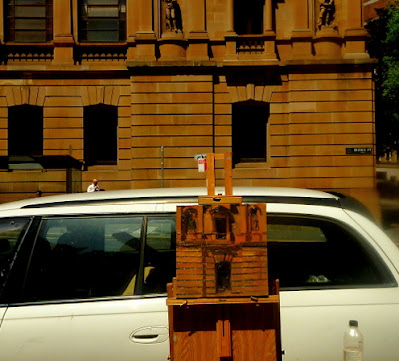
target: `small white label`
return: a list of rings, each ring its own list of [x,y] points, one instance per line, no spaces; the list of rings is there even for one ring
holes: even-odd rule
[[[198,159],[198,172],[205,172],[207,169],[207,160],[205,159]]]

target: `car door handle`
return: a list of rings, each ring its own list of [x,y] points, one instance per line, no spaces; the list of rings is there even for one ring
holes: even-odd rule
[[[163,326],[146,326],[148,327],[143,327],[136,330],[130,335],[130,340],[135,343],[148,344],[152,344],[161,343],[167,340],[169,336],[169,331],[167,327]]]

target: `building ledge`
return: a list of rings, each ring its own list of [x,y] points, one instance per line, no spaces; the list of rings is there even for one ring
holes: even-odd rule
[[[217,61],[203,60],[205,61],[187,61],[183,60],[179,61],[170,60],[156,61],[129,61],[124,64],[110,64],[108,63],[103,65],[97,64],[71,65],[35,64],[30,63],[24,64],[0,65],[0,72],[29,72],[29,74],[47,72],[51,73],[62,72],[70,73],[71,72],[86,72],[121,73],[125,73],[130,69],[139,69],[143,70],[147,68],[159,69],[166,68],[183,68],[187,69],[192,68],[222,68],[245,67],[272,67],[328,65],[357,65],[376,64],[377,60],[372,58],[364,57],[363,54],[351,54],[350,57],[331,59],[297,59],[280,61],[276,59],[244,59]]]
[[[81,170],[83,163],[76,159],[68,155],[47,155],[45,156],[0,156],[0,169],[10,171],[22,169],[27,170],[35,170],[42,169],[40,170],[51,169],[77,169]]]

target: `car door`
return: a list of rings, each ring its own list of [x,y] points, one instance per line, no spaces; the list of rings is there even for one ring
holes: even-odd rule
[[[349,219],[342,210],[331,211],[321,208],[312,216],[307,208],[307,214],[294,214],[295,206],[290,206],[290,214],[268,215],[269,269],[269,277],[280,279],[281,289],[281,320],[283,357],[283,361],[314,361],[319,360],[330,361],[341,360],[343,356],[343,334],[350,320],[358,320],[360,329],[364,336],[364,361],[380,360],[393,361],[397,359],[396,349],[399,342],[399,335],[396,331],[399,320],[399,295],[397,281],[397,272],[385,253],[375,245],[369,235],[361,230],[358,224]],[[378,235],[383,238],[383,233],[379,231]],[[345,222],[338,220],[345,217]]]
[[[127,360],[153,361],[167,359],[169,351],[166,304],[165,296],[166,284],[173,277],[175,270],[175,234],[173,217],[164,217],[141,215],[54,217],[43,218],[39,228],[20,302],[10,305],[5,315],[0,336],[1,358],[7,360],[55,360],[59,361],[84,360],[122,361]]]

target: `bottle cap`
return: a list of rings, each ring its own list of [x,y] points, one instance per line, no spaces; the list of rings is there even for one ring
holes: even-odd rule
[[[350,320],[349,322],[349,326],[354,327],[358,327],[358,321],[356,320]]]

